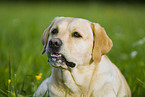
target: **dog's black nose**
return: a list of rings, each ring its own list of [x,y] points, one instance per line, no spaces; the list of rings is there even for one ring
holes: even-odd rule
[[[59,50],[59,49],[62,45],[62,41],[58,38],[52,38],[49,42],[49,48],[53,51],[55,51]]]

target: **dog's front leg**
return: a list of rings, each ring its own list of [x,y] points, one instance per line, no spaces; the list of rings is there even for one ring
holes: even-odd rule
[[[49,78],[48,78],[44,80],[40,86],[39,86],[37,90],[33,95],[33,97],[43,97],[45,95],[49,96],[48,95],[48,86]]]

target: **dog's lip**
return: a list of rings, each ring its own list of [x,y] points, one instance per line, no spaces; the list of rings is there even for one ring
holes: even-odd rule
[[[61,57],[62,55],[58,53],[51,53],[51,57]]]
[[[67,61],[67,60],[64,56],[63,54],[59,53],[51,53],[49,58],[54,59],[55,58],[61,60],[61,63],[64,63],[65,62],[67,66],[72,68],[76,66],[76,64],[72,62]]]

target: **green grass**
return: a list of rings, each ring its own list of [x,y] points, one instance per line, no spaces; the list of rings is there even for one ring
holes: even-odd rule
[[[129,85],[132,92],[132,97],[145,97],[145,42],[139,44],[138,41],[145,37],[145,5],[138,5],[114,4],[106,4],[96,3],[80,4],[82,3],[77,4],[73,3],[69,4],[69,3],[65,4],[51,3],[39,4],[5,3],[1,3],[0,6],[0,76],[1,74],[0,81],[0,96],[4,97],[11,94],[10,92],[14,93],[14,95],[20,94],[24,96],[32,96],[32,95],[39,85],[45,78],[49,77],[51,72],[51,68],[46,60],[48,60],[46,55],[41,56],[42,45],[40,41],[41,36],[44,30],[51,22],[53,18],[57,16],[61,16],[78,17],[87,19],[93,22],[100,23],[105,29],[107,33],[113,41],[114,45],[111,51],[107,54],[112,61],[112,62],[116,64],[121,71],[125,77]],[[36,80],[35,75],[40,74],[38,73],[42,73],[42,76],[40,80]],[[137,55],[133,57],[131,55],[133,51],[137,52]],[[11,84],[8,84],[8,79],[11,79]]]

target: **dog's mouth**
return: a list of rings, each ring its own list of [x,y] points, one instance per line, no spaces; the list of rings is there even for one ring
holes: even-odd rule
[[[67,60],[64,56],[64,55],[57,53],[51,53],[49,56],[49,61],[52,66],[57,68],[58,67],[63,67],[61,65],[67,64],[66,65],[68,66],[66,67],[71,67],[72,68],[76,66],[76,64],[72,62],[67,61]]]

